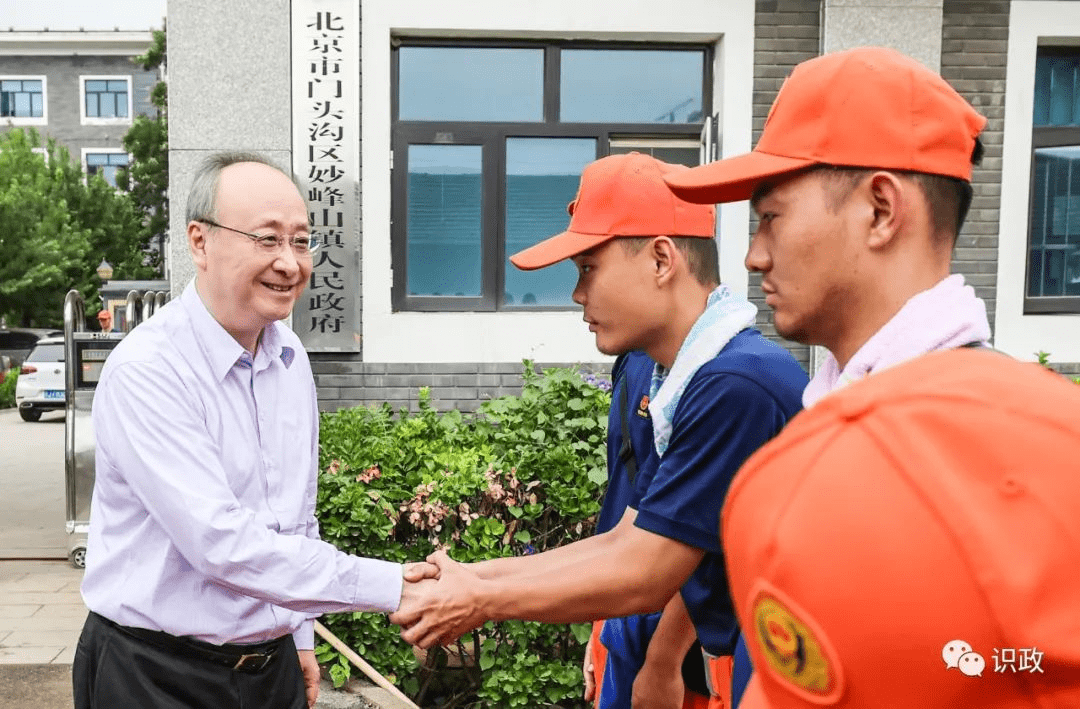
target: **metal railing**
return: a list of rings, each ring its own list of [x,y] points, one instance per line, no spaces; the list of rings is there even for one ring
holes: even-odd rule
[[[125,307],[125,319],[124,332],[128,333],[139,324],[149,319],[157,310],[165,305],[169,299],[169,294],[163,291],[150,291],[140,292],[135,290],[128,291]]]

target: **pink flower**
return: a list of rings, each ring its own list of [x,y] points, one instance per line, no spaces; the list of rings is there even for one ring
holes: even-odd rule
[[[373,465],[357,476],[356,480],[360,482],[367,483],[374,479],[377,479],[381,477],[381,471],[377,465]]]

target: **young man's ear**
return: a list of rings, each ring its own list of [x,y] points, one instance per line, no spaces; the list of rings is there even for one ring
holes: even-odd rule
[[[909,218],[912,206],[908,191],[916,186],[891,172],[880,171],[873,174],[866,184],[867,195],[873,214],[868,237],[867,245],[875,249],[887,247]]]
[[[199,270],[205,269],[206,261],[206,245],[208,233],[208,226],[202,222],[194,221],[190,221],[187,227],[187,235],[189,247],[192,257],[194,263]]]
[[[658,284],[662,284],[670,280],[674,273],[674,268],[678,255],[678,250],[673,241],[668,236],[659,236],[652,239],[649,247],[654,269],[654,275]]]

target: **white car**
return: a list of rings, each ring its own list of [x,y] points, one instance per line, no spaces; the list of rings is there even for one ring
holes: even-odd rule
[[[66,399],[64,341],[60,336],[40,339],[22,364],[16,385],[15,398],[20,415],[24,421],[38,421],[44,411],[64,409]]]

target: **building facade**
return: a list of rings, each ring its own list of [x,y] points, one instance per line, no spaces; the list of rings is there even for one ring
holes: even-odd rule
[[[0,31],[0,132],[16,126],[36,129],[43,139],[52,138],[67,147],[73,159],[78,160],[89,175],[99,173],[114,186],[116,169],[128,165],[129,157],[123,146],[123,138],[136,115],[148,114],[152,109],[149,99],[150,90],[159,79],[157,71],[144,71],[131,59],[146,52],[152,41],[151,32],[117,31],[10,31]]]
[[[987,155],[974,175],[975,202],[956,248],[954,266],[988,304],[998,349],[1026,360],[1045,350],[1064,371],[1080,371],[1080,210],[1072,210],[1074,161],[1080,158],[1080,6],[1065,1],[997,0],[670,0],[666,3],[551,0],[541,5],[494,2],[442,3],[431,0],[276,0],[219,4],[201,0],[170,1],[170,194],[185,196],[194,167],[206,154],[223,149],[258,150],[294,171],[307,192],[314,226],[325,243],[292,323],[311,353],[323,409],[372,402],[413,403],[419,386],[429,386],[439,407],[471,409],[483,399],[517,389],[522,360],[605,366],[569,297],[574,269],[557,267],[523,275],[508,265],[508,254],[565,228],[566,211],[583,164],[609,153],[639,150],[685,165],[750,150],[776,93],[793,65],[818,54],[866,44],[892,45],[939,71],[990,121],[983,135]],[[761,330],[776,337],[757,280],[741,265],[754,223],[746,202],[720,206],[717,235],[722,280],[759,304]],[[183,208],[172,209],[171,287],[177,293],[194,274],[184,241]],[[809,369],[817,353],[785,342]]]

